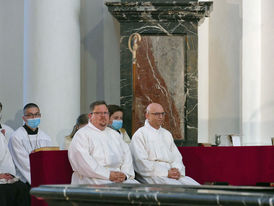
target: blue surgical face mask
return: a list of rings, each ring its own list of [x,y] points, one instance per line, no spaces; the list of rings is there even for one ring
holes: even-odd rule
[[[32,128],[34,129],[38,127],[40,123],[40,118],[34,118],[32,119],[28,119],[27,121],[27,125]]]
[[[116,130],[120,130],[118,129],[122,128],[123,124],[123,120],[113,120],[111,127]]]

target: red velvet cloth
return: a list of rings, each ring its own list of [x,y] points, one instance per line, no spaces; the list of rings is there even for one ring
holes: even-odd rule
[[[72,169],[70,164],[68,158],[67,150],[61,150],[59,151],[41,151],[34,153],[30,154],[30,159],[31,181],[31,187],[36,187],[40,185],[51,184],[71,184]],[[47,204],[45,201],[32,197],[32,206],[46,206]]]
[[[186,168],[186,174],[202,184],[206,182],[226,182],[232,185],[242,185],[253,186],[260,182],[274,182],[274,164],[273,160],[274,156],[274,146],[243,146],[241,147],[180,147],[178,148],[183,157],[183,162]]]
[[[242,147],[178,147],[183,157],[183,161],[186,168],[186,174],[202,184],[206,182],[226,182],[232,185],[256,185],[257,182],[274,182],[274,166],[272,158],[274,158],[274,146],[244,146]],[[42,151],[31,154],[30,157],[31,175],[32,187],[36,187],[43,184],[70,184],[71,181],[72,169],[69,162],[66,149],[61,151]],[[32,198],[32,206],[45,206],[47,205],[45,201]]]

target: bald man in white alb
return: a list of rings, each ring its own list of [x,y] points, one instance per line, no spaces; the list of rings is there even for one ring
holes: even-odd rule
[[[146,118],[145,125],[137,130],[133,136],[130,144],[130,148],[132,153],[133,158],[134,168],[137,173],[139,177],[138,180],[144,183],[155,184],[172,184],[195,185],[199,185],[199,183],[189,177],[185,176],[185,168],[182,161],[182,157],[175,144],[171,133],[167,130],[161,127],[164,121],[165,113],[163,108],[160,104],[156,103],[151,103],[146,110]]]

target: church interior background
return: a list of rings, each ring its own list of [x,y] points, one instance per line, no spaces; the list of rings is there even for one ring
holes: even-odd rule
[[[3,116],[2,121],[16,130],[22,123],[22,106],[29,102],[35,102],[40,106],[42,117],[41,128],[50,135],[57,145],[61,145],[64,137],[69,134],[79,113],[87,113],[89,105],[94,100],[104,100],[110,104],[120,104],[121,97],[120,86],[120,23],[110,14],[104,0],[8,0],[0,0],[0,94],[0,100],[3,105]],[[274,6],[274,0],[213,0],[213,8],[209,18],[205,18],[198,28],[198,118],[198,143],[214,143],[216,134],[220,135],[235,134],[241,137],[242,145],[271,145],[271,139],[274,135],[274,93],[272,92],[274,71],[273,65],[274,41],[274,15],[271,10]]]

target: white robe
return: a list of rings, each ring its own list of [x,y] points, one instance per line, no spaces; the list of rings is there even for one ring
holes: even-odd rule
[[[41,129],[38,130],[38,134],[32,135],[28,135],[28,134],[24,127],[19,127],[13,134],[9,141],[9,145],[8,143],[9,149],[11,154],[16,168],[16,172],[22,182],[26,182],[31,183],[30,168],[29,154],[34,150],[42,147],[46,147],[53,146],[52,142],[49,136],[44,133]]]
[[[3,173],[8,173],[13,175],[14,176],[16,175],[15,170],[15,169],[14,162],[13,164],[12,158],[8,149],[7,141],[6,141],[5,137],[1,132],[0,135],[0,174]]]
[[[3,127],[1,128],[5,130],[5,136],[8,143],[9,141],[9,140],[14,131],[12,128],[7,125],[3,124],[0,125]]]
[[[133,136],[130,144],[130,148],[132,153],[134,166],[135,171],[142,177],[140,181],[151,184],[179,184],[196,185],[200,185],[196,181],[189,177],[185,176],[185,167],[182,161],[182,157],[175,144],[171,133],[167,130],[161,127],[157,130],[150,125],[146,119],[145,125],[137,130]],[[181,174],[181,178],[178,180],[168,178],[168,171],[172,168],[177,168]]]
[[[132,159],[128,145],[124,142],[117,132],[107,127],[102,131],[98,129],[92,124],[89,122],[86,126],[77,131],[73,138],[68,150],[68,157],[74,172],[73,172],[71,184],[101,184],[114,183],[109,180],[110,172],[113,171],[119,171],[124,173],[127,177],[127,180],[123,183],[138,183],[134,178],[135,176],[132,161]]]

